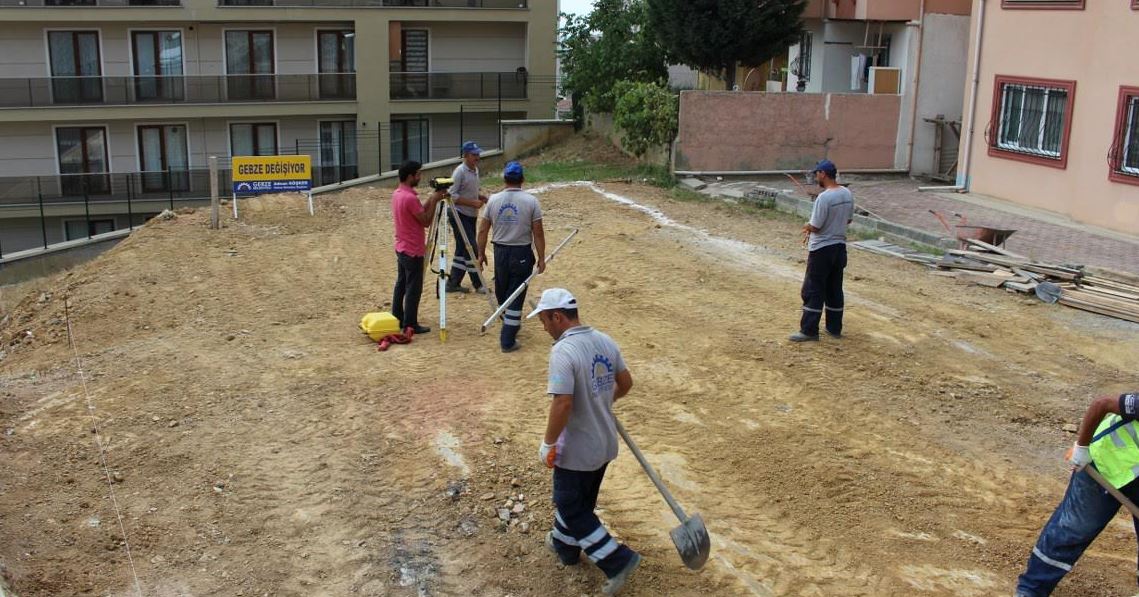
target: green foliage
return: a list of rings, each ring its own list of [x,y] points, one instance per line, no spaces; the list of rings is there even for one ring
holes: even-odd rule
[[[651,148],[670,144],[676,135],[678,127],[678,98],[666,87],[658,83],[650,83],[622,81],[614,89],[617,99],[614,111],[614,124],[622,133],[622,145],[640,158]]]
[[[649,27],[671,54],[685,64],[708,71],[717,72],[727,69],[729,87],[734,84],[735,66],[737,62],[749,66],[758,66],[780,53],[797,40],[802,28],[801,16],[807,0],[645,0]]]
[[[584,17],[562,14],[565,24],[559,31],[560,41],[558,53],[561,59],[563,91],[575,96],[592,112],[613,112],[616,100],[614,89],[619,81],[653,81],[667,79],[668,54],[647,23],[645,0],[597,0],[591,13]]]
[[[593,181],[622,180],[627,179],[634,182],[643,182],[657,187],[668,188],[673,186],[675,182],[668,168],[663,166],[641,164],[630,166],[625,166],[594,162],[589,160],[573,160],[569,161],[543,162],[526,168],[526,184],[535,184],[551,182],[568,182],[586,180]]]

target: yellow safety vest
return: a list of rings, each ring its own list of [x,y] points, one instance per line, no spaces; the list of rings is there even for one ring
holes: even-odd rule
[[[1139,421],[1133,421],[1118,427],[1100,439],[1091,441],[1090,450],[1091,456],[1097,470],[1116,488],[1121,488],[1139,477]],[[1102,420],[1096,431],[1095,436],[1099,436],[1112,426],[1122,421],[1122,416],[1111,414]]]

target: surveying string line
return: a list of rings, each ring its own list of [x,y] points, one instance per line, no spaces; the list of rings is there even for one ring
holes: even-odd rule
[[[98,427],[94,404],[87,387],[86,377],[83,369],[76,342],[70,317],[70,297],[65,297],[64,302],[68,341],[69,346],[72,351],[77,372],[81,381],[81,385],[86,401],[91,427],[95,435],[100,458],[112,503],[123,540],[124,545],[136,592],[141,597],[143,593],[129,543],[128,537],[121,512],[113,486],[113,480],[107,462],[106,451]]]

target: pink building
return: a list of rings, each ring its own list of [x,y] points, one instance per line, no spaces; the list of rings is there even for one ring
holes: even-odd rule
[[[964,129],[957,183],[966,190],[1056,212],[1078,221],[1139,235],[1139,71],[1134,58],[1139,55],[1139,0],[973,0],[969,58],[964,101]]]

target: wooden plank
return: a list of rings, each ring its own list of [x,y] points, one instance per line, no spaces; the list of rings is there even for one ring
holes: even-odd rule
[[[944,258],[934,263],[939,267],[946,269],[954,269],[987,272],[991,272],[997,270],[996,266],[980,263],[949,259]]]
[[[1139,301],[1139,293],[1135,294],[1127,293],[1114,290],[1107,288],[1103,288],[1096,286],[1091,286],[1084,284],[1080,284],[1079,287],[1081,290],[1127,300]]]
[[[1064,290],[1063,295],[1079,300],[1109,307],[1115,309],[1125,311],[1133,311],[1139,316],[1139,302],[1105,296],[1078,290]]]
[[[1020,283],[1011,281],[1006,281],[1004,285],[1005,288],[1017,291],[1023,293],[1029,293],[1033,292],[1038,284],[1036,281],[1029,281],[1024,283]]]
[[[1076,300],[1066,298],[1062,296],[1059,302],[1067,306],[1120,319],[1139,323],[1139,315],[1134,315],[1126,313],[1122,313],[1106,308]]]
[[[957,280],[965,282],[969,282],[983,286],[996,288],[1004,284],[1008,279],[988,273],[983,273],[968,271],[963,271],[959,273]]]
[[[963,239],[969,244],[981,248],[985,250],[1012,258],[1021,260],[1028,261],[1028,257],[1021,255],[1000,247],[986,243],[977,239]]]

